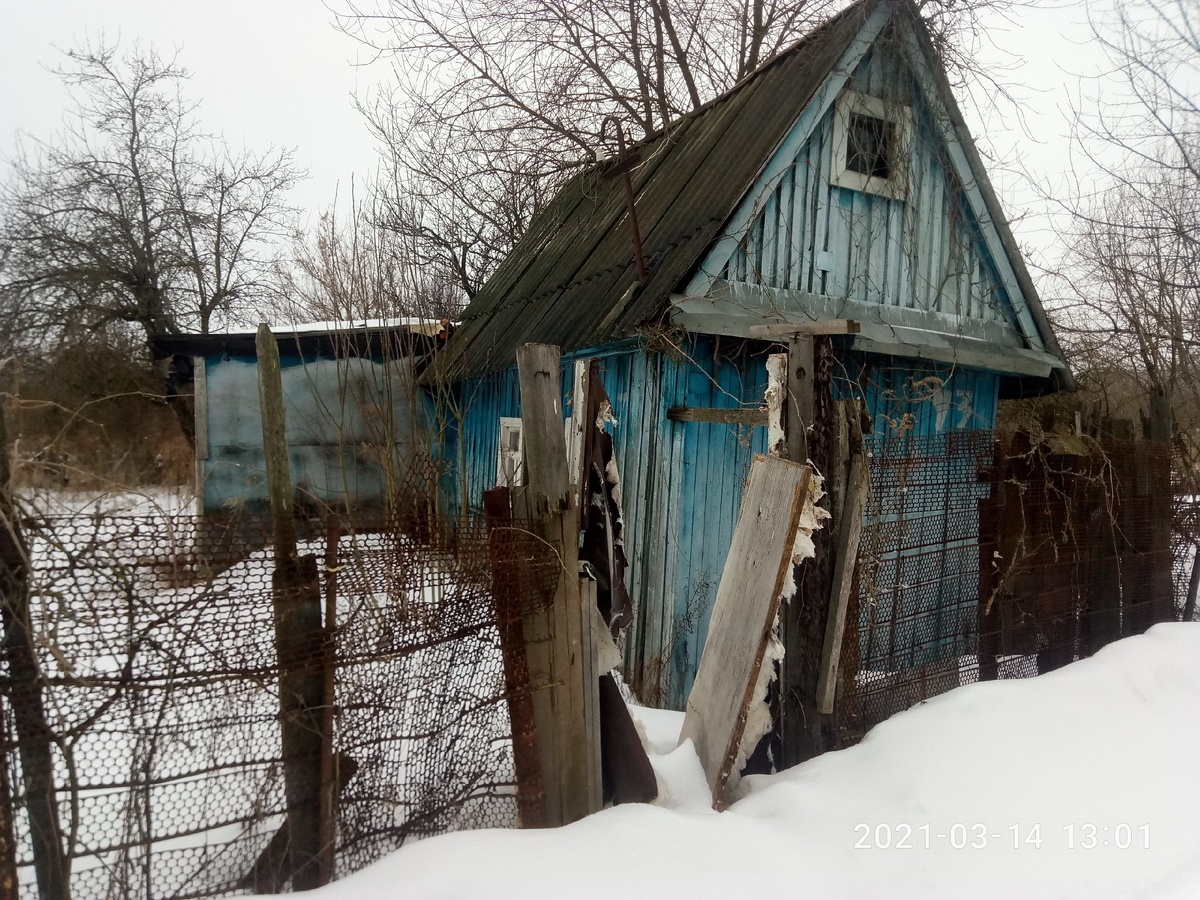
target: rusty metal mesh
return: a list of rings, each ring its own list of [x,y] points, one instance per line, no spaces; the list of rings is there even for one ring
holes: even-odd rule
[[[1073,442],[1067,447],[1034,443],[1023,433],[1000,438],[989,432],[962,432],[929,437],[871,438],[868,445],[871,486],[839,673],[838,727],[841,742],[852,743],[876,723],[927,698],[973,681],[1034,676],[1095,652],[1106,643],[1176,617],[1177,593],[1172,577],[1170,453],[1168,447],[1128,442]]]
[[[200,897],[242,892],[254,884],[253,869],[279,830],[286,810],[280,743],[278,672],[274,643],[268,522],[244,517],[223,521],[188,516],[114,517],[98,515],[24,521],[29,549],[32,629],[52,747],[60,823],[69,849],[72,897]],[[335,594],[335,647],[332,749],[342,780],[334,836],[336,874],[351,873],[414,837],[463,828],[512,825],[517,814],[504,666],[498,634],[509,619],[548,602],[560,566],[556,557],[520,526],[490,538],[481,522],[415,535],[401,527],[360,534],[347,525],[326,535],[320,523],[302,530],[300,550],[321,560],[321,591]],[[13,708],[14,684],[7,658],[0,664],[1,752],[11,804],[20,897],[36,897],[29,818]],[[492,600],[491,559],[496,554],[522,560],[518,608],[500,611]]]

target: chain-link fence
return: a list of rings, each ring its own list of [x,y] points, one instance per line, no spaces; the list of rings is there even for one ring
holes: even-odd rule
[[[1167,446],[1054,436],[1038,443],[1021,433],[1001,438],[989,432],[954,432],[933,437],[874,438],[868,444],[871,487],[839,674],[838,724],[842,743],[853,743],[871,726],[927,698],[972,681],[1036,675],[1091,654],[1110,641],[1176,618],[1180,593],[1173,581],[1171,457]],[[1187,550],[1177,542],[1175,568]]]
[[[10,831],[20,897],[37,897],[33,837],[40,819],[27,787],[41,775],[52,780],[71,896],[78,900],[113,897],[182,898],[284,888],[287,879],[287,780],[280,736],[281,687],[268,522],[242,517],[219,521],[188,516],[122,518],[97,515],[23,521],[28,551],[29,613],[37,683],[31,684],[7,654],[1,668],[3,790],[9,791]],[[531,685],[514,682],[500,640],[524,611],[549,601],[559,563],[526,529],[514,527],[490,536],[480,522],[459,523],[454,529],[393,528],[360,534],[348,523],[318,523],[302,528],[300,552],[317,557],[313,589],[322,609],[318,635],[301,661],[323,694],[314,715],[321,733],[320,790],[329,807],[322,838],[337,876],[356,870],[418,836],[471,827],[512,825],[519,815],[508,704]],[[494,557],[520,560],[518,590],[493,591]],[[45,767],[24,751],[35,744],[50,747]],[[494,595],[520,596],[515,609],[500,609]],[[45,727],[39,736],[29,725],[40,715]]]

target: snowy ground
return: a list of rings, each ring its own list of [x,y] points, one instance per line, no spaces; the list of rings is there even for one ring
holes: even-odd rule
[[[313,895],[326,900],[383,900],[387,898],[689,898],[770,897],[1005,898],[1200,898],[1200,784],[1195,763],[1200,735],[1200,624],[1171,624],[1109,646],[1094,657],[1037,679],[974,684],[931,700],[880,725],[859,745],[774,776],[743,781],[743,798],[722,815],[710,811],[703,776],[690,744],[672,751],[681,715],[639,710],[662,791],[661,805],[612,808],[566,828],[549,831],[475,831],[426,839]]]
[[[50,516],[99,515],[114,516],[138,516],[187,514],[191,512],[195,502],[195,492],[189,487],[147,487],[137,490],[88,491],[78,492],[56,489],[30,489],[22,492],[22,499],[39,514]]]

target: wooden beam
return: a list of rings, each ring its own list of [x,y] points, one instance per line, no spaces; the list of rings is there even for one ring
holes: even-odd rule
[[[823,714],[833,714],[838,670],[845,628],[845,623],[860,540],[863,514],[868,492],[868,476],[865,456],[856,452],[851,461],[847,492],[842,511],[842,519],[838,529],[834,575],[816,694],[818,711]]]
[[[566,433],[566,444],[568,460],[568,475],[575,504],[580,505],[587,480],[584,465],[586,443],[589,438],[587,419],[588,396],[590,384],[590,360],[576,360],[573,367],[573,378],[571,398],[571,414]]]
[[[530,639],[537,631],[537,622],[544,618],[545,611],[539,609],[522,613],[520,591],[522,567],[529,563],[519,558],[513,546],[512,488],[501,486],[482,492],[489,539],[492,595],[497,621],[505,679],[505,690],[512,736],[518,820],[520,828],[540,828],[546,826],[545,796],[542,777],[541,745],[537,731],[538,716],[536,708],[539,697],[545,699],[546,691],[532,691]]]
[[[717,408],[671,407],[667,412],[668,419],[675,421],[764,427],[768,425],[768,411],[761,408]]]
[[[593,579],[580,577],[579,582],[579,593],[581,601],[581,621],[583,632],[583,649],[580,657],[583,683],[584,726],[587,762],[587,814],[603,809],[603,778],[601,760],[601,733],[600,728],[598,643],[594,632],[599,616],[597,611],[597,584]]]
[[[813,335],[797,334],[789,338],[787,380],[786,424],[787,458],[795,462],[804,463],[808,458],[807,430],[814,420],[813,376],[815,363],[814,358]]]
[[[1003,322],[959,317],[929,309],[887,306],[843,296],[827,296],[796,290],[717,280],[713,286],[713,296],[699,297],[676,294],[671,296],[671,323],[690,331],[748,337],[752,328],[773,325],[783,326],[812,321],[852,320],[860,325],[862,335],[876,340],[902,340],[914,344],[925,343],[923,336],[952,336],[957,339],[971,339],[1002,348],[1021,349],[1027,346],[1019,330]]]
[[[601,751],[599,684],[598,651],[594,622],[598,615],[596,582],[582,577],[579,581],[580,608],[583,648],[581,656],[584,727],[587,758],[588,814],[603,809],[603,777]],[[567,432],[568,471],[573,503],[577,509],[586,502],[591,443],[598,413],[591,401],[593,375],[599,370],[593,368],[595,360],[577,360],[573,368],[572,407]]]
[[[768,454],[772,456],[786,457],[786,426],[785,413],[787,394],[787,365],[788,357],[786,353],[769,354],[766,365],[768,380],[768,385],[765,395],[767,409],[768,445]]]
[[[861,332],[860,322],[848,319],[838,319],[798,323],[785,323],[750,326],[747,335],[752,338],[786,338],[795,335],[838,335],[857,334]]]
[[[294,559],[296,554],[296,536],[292,504],[292,485],[286,431],[279,351],[275,338],[267,324],[262,322],[258,328],[256,339],[260,412],[268,497],[274,533],[274,557],[277,564]]]

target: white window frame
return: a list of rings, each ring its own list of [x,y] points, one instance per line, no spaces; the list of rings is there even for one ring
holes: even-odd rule
[[[524,485],[525,476],[523,462],[524,450],[522,418],[517,417],[499,417],[497,466],[497,477],[496,486],[501,487],[518,487]],[[514,431],[517,436],[516,442],[517,450],[512,449],[512,435]]]
[[[835,106],[833,160],[834,183],[841,187],[901,200],[907,195],[911,162],[913,120],[911,107],[847,90],[840,95]],[[890,177],[882,178],[847,169],[847,162],[851,117],[856,114],[880,119],[894,126],[893,139],[895,143],[894,157],[889,160],[891,171]]]

